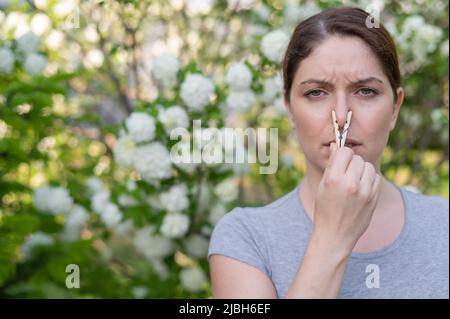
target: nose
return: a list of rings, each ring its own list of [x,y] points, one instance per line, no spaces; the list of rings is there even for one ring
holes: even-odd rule
[[[340,130],[343,129],[347,119],[347,115],[350,110],[351,112],[351,110],[346,103],[340,103],[338,102],[335,107],[334,109],[336,116],[336,120]]]

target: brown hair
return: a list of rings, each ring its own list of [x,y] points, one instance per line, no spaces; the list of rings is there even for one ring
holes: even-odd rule
[[[328,35],[356,36],[365,41],[380,61],[384,72],[387,76],[393,91],[395,102],[397,98],[396,89],[401,85],[401,78],[396,48],[394,42],[385,27],[380,23],[378,27],[368,28],[365,22],[371,19],[370,14],[359,8],[344,7],[329,9],[321,12],[299,23],[295,29],[286,50],[283,62],[283,72],[285,99],[289,101],[293,79],[296,72],[301,61],[307,57],[319,43],[323,41]]]

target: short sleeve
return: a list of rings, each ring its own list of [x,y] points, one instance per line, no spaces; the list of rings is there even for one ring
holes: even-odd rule
[[[208,258],[214,254],[220,254],[241,261],[258,269],[270,277],[270,272],[266,261],[265,252],[263,244],[264,239],[258,227],[252,219],[247,217],[244,208],[236,208],[223,216],[215,226],[211,235],[208,252]]]

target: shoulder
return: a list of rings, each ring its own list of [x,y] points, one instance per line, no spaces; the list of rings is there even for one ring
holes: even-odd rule
[[[407,198],[410,203],[413,207],[412,208],[426,209],[427,212],[440,214],[445,213],[448,215],[449,205],[449,199],[440,196],[432,195],[428,195],[411,191],[407,189],[402,187],[402,192]]]
[[[276,200],[266,205],[255,207],[236,207],[220,219],[216,226],[220,224],[233,224],[252,226],[252,228],[269,227],[272,222],[278,220],[283,217],[287,217],[285,212],[290,212],[294,209],[296,197],[295,199],[296,192],[293,190]]]
[[[430,225],[434,225],[436,227],[443,227],[448,229],[449,219],[449,199],[440,196],[432,195],[428,195],[420,193],[413,192],[402,187],[402,192],[405,197],[407,207],[413,216],[415,216],[422,223]]]

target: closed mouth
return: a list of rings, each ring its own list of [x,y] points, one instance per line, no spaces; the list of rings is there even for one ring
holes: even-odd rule
[[[353,142],[347,142],[346,141],[345,146],[350,147],[354,147],[359,146],[362,144],[360,143],[355,142],[351,141]],[[328,142],[330,143],[325,144],[325,146],[329,147],[332,142]]]

